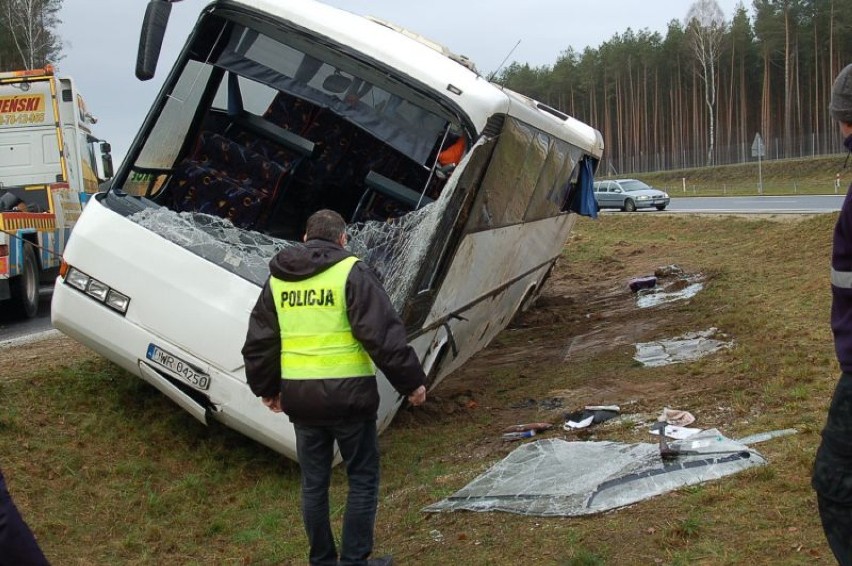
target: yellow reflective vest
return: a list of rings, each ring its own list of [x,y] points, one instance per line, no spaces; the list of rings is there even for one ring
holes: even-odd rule
[[[322,272],[302,281],[285,281],[271,276],[270,285],[276,307],[281,339],[281,374],[283,379],[297,380],[375,376],[375,366],[359,341],[353,336],[347,314],[345,287],[349,273],[358,259],[350,256]]]

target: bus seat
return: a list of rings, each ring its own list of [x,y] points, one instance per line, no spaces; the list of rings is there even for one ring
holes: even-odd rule
[[[364,181],[367,188],[360,200],[353,216],[353,221],[359,222],[369,220],[385,220],[389,218],[396,218],[433,202],[432,198],[421,194],[371,169]]]
[[[368,174],[365,180],[365,184],[371,189],[400,202],[411,208],[412,210],[433,202],[433,199],[419,193],[376,172],[371,170]]]
[[[299,223],[299,219],[285,219],[286,214],[306,216],[318,208],[331,208],[350,211],[366,210],[367,199],[373,203],[371,216],[384,219],[401,215],[415,208],[420,199],[419,191],[430,179],[429,170],[355,124],[338,115],[329,108],[325,108],[280,91],[263,114],[263,118],[316,144],[319,150],[311,157],[301,160],[288,183],[287,195],[281,198],[269,222]],[[366,181],[371,171],[397,184],[405,190],[417,194],[417,199],[399,198],[402,190],[390,195],[384,195],[367,186]],[[432,186],[428,194],[435,196],[441,191]],[[427,198],[421,205],[432,200]],[[350,217],[358,217],[357,212]],[[417,191],[407,188],[416,187]]]
[[[206,131],[201,133],[195,149],[191,155],[177,166],[170,181],[172,208],[177,211],[201,212],[229,219],[236,227],[252,229],[262,222],[290,169],[266,158],[258,153],[219,134]]]
[[[263,115],[264,118],[277,125],[290,131],[301,135],[306,127],[310,124],[315,114],[319,111],[319,107],[311,103],[280,91],[275,97]]]

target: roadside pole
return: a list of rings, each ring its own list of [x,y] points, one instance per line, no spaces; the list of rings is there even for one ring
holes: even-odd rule
[[[755,136],[752,146],[752,157],[758,157],[759,180],[758,191],[759,195],[763,195],[762,172],[761,158],[765,155],[765,147],[759,131]]]

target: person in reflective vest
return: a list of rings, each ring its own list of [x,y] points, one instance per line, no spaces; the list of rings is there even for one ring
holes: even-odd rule
[[[852,185],[850,185],[836,224],[834,233],[831,266],[832,303],[831,321],[836,353],[842,373],[835,389],[813,468],[812,485],[817,494],[818,508],[824,531],[830,547],[841,566],[852,566]],[[852,153],[852,63],[840,72],[833,85],[829,110],[832,116],[839,124],[845,147]]]
[[[273,412],[285,412],[294,426],[298,459],[301,467],[302,513],[310,548],[309,555],[311,565],[364,564],[392,564],[390,556],[371,560],[379,482],[379,455],[376,423],[379,399],[376,377],[377,367],[397,391],[416,407],[426,399],[425,376],[415,351],[407,343],[406,329],[373,271],[346,250],[345,220],[333,210],[320,210],[308,218],[304,244],[294,244],[281,250],[270,262],[270,278],[264,286],[252,312],[243,349],[247,381],[253,393]],[[346,468],[349,488],[339,553],[330,526],[328,493],[336,441]]]

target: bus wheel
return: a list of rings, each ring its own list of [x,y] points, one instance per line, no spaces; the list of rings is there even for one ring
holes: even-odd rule
[[[12,298],[15,308],[20,315],[28,318],[32,318],[36,316],[39,304],[39,270],[35,252],[31,244],[27,243],[23,245],[23,268],[21,274],[10,282]]]

